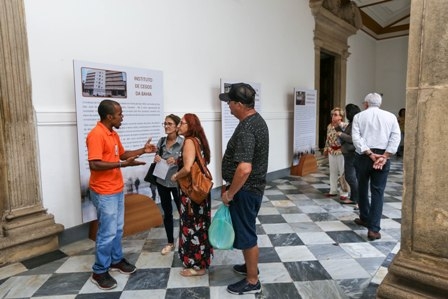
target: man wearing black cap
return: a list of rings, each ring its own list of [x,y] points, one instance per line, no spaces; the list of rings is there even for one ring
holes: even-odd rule
[[[222,162],[222,176],[228,186],[222,196],[223,203],[229,207],[235,233],[235,239],[233,247],[242,250],[245,262],[243,265],[234,265],[233,270],[247,277],[227,287],[227,291],[233,294],[253,294],[261,292],[261,286],[258,276],[258,263],[259,251],[258,247],[255,222],[260,208],[266,183],[266,175],[268,167],[269,141],[269,132],[265,121],[254,108],[256,91],[248,84],[239,83],[232,84],[228,93],[223,93],[219,95],[220,100],[226,102],[229,106],[231,113],[240,121],[228,143]]]

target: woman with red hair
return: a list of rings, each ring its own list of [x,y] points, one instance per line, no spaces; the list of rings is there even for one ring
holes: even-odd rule
[[[180,273],[183,277],[200,276],[205,274],[210,265],[213,254],[213,249],[209,242],[208,231],[211,221],[211,201],[210,194],[201,204],[197,204],[181,191],[179,246],[179,256],[185,268]],[[183,116],[178,126],[178,134],[185,137],[180,157],[178,163],[179,167],[179,171],[170,178],[175,181],[189,174],[196,157],[195,142],[199,143],[205,162],[210,164],[210,148],[199,118],[194,114],[187,113]]]

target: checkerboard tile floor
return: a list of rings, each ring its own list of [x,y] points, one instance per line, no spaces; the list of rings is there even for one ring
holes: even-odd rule
[[[375,298],[377,288],[386,274],[388,267],[399,248],[402,194],[402,161],[394,158],[386,189],[382,225],[382,239],[371,242],[367,241],[367,229],[353,223],[353,219],[359,216],[352,205],[342,205],[334,198],[330,199],[323,196],[329,189],[328,166],[320,166],[318,172],[304,177],[288,176],[268,183],[257,223],[258,242],[260,250],[259,265],[262,294],[238,296],[229,294],[226,290],[227,285],[243,278],[232,271],[232,265],[244,262],[240,250],[216,250],[212,265],[205,276],[185,278],[178,273],[183,268],[175,252],[162,257],[160,251],[166,241],[163,226],[123,239],[123,246],[126,257],[140,269],[135,274],[127,276],[115,272],[111,273],[119,283],[116,289],[101,292],[89,279],[94,258],[94,242],[88,239],[65,246],[54,252],[22,262],[0,268],[0,298],[80,299],[89,298],[125,299],[152,298],[319,298]],[[214,212],[221,202],[213,200]]]

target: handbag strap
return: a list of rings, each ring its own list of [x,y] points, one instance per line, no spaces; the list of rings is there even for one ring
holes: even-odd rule
[[[163,149],[162,145],[164,141],[165,141],[167,137],[161,137],[160,140],[160,145],[158,149],[157,153],[160,157],[161,155],[162,157],[163,151],[162,149]]]
[[[196,161],[200,162],[198,163],[200,167],[203,174],[205,174],[205,176],[211,180],[212,180],[212,176],[205,163],[204,157],[202,156],[198,140],[197,139],[193,137],[194,138],[189,138],[194,141],[195,146],[196,156],[197,157]]]

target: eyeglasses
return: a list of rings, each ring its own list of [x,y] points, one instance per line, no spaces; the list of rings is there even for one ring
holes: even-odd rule
[[[162,124],[163,127],[168,126],[172,126],[176,124],[172,122],[165,122],[163,123]]]
[[[180,125],[184,125],[189,123],[183,121],[182,121],[181,120]]]

